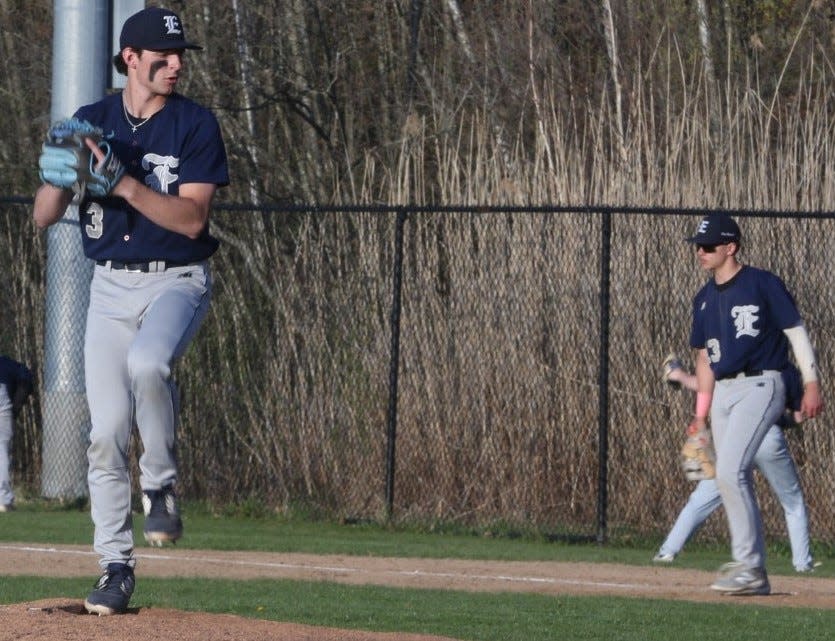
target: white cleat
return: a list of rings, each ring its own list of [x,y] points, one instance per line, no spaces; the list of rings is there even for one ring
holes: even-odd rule
[[[664,553],[659,552],[653,557],[652,561],[655,563],[669,564],[674,562],[676,558],[676,554]]]
[[[747,596],[752,595],[770,595],[770,585],[764,568],[749,568],[739,563],[731,563],[723,566],[720,575],[711,586],[712,589],[729,595]]]

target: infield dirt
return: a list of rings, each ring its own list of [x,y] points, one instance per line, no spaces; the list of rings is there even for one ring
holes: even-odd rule
[[[201,577],[239,579],[274,578],[458,590],[552,594],[601,595],[727,603],[728,598],[708,589],[713,573],[672,567],[546,562],[503,562],[271,553],[204,551],[172,548],[160,550],[146,548],[138,551],[137,577]],[[81,595],[76,599],[63,597],[0,607],[0,641],[37,639],[47,641],[102,641],[120,638],[148,641],[152,639],[176,639],[180,641],[258,640],[307,641],[432,641],[442,637],[424,635],[359,632],[249,619],[237,616],[186,612],[146,607],[131,609],[125,616],[99,617],[83,614]],[[24,575],[72,577],[89,576],[92,583],[98,571],[95,557],[88,546],[43,546],[23,544],[1,544],[0,549],[0,575]],[[835,579],[799,575],[795,576],[771,576],[772,594],[766,597],[734,598],[735,603],[755,605],[835,609]]]

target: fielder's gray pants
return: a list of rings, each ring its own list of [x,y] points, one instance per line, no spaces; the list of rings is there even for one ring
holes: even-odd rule
[[[811,566],[813,559],[811,554],[807,512],[798,474],[782,429],[775,425],[768,430],[754,459],[754,463],[770,485],[783,508],[792,554],[794,569],[801,570]],[[721,503],[721,496],[715,481],[711,479],[698,482],[678,516],[674,525],[660,548],[660,553],[678,555],[687,541]]]
[[[88,478],[92,519],[95,527],[94,546],[103,569],[111,562],[134,563],[131,509],[131,486],[128,455],[134,417],[143,448],[140,460],[140,485],[143,490],[157,489],[177,480],[175,437],[177,417],[177,394],[171,375],[173,364],[184,352],[206,315],[211,296],[212,283],[208,264],[172,268],[159,273],[136,273],[96,266],[91,286],[85,341],[85,379],[92,426],[88,451]]]
[[[755,495],[752,476],[754,458],[767,432],[777,421],[785,406],[785,388],[779,371],[769,371],[760,376],[716,381],[711,410],[711,425],[717,457],[716,483],[722,498],[730,530],[732,558],[751,568],[765,568],[765,550],[760,512]]]
[[[0,385],[0,505],[10,505],[15,501],[11,483],[11,463],[10,452],[13,429],[13,417],[12,404],[5,385]]]

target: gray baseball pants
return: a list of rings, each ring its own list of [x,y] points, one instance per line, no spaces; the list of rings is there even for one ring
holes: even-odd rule
[[[0,505],[12,505],[14,498],[11,482],[11,461],[10,452],[13,430],[13,408],[5,385],[0,385]]]
[[[775,424],[768,430],[753,462],[771,486],[783,509],[788,532],[794,568],[799,571],[812,565],[813,559],[811,552],[807,512],[796,466],[792,458],[782,429]],[[688,540],[717,508],[723,503],[714,479],[699,481],[678,516],[672,528],[660,548],[659,553],[678,555]]]
[[[716,482],[722,498],[730,530],[732,558],[750,568],[765,568],[765,549],[760,512],[754,491],[753,472],[754,458],[767,432],[777,421],[785,406],[785,388],[779,371],[768,371],[759,376],[719,380],[715,385],[711,411],[711,425],[717,457]]]
[[[103,569],[111,562],[134,563],[131,509],[131,483],[129,471],[129,451],[132,428],[135,421],[143,449],[139,463],[142,490],[158,489],[177,480],[175,437],[178,410],[176,389],[171,374],[174,363],[185,351],[206,315],[211,297],[212,283],[208,263],[202,263],[154,273],[135,273],[96,265],[91,285],[84,351],[86,388],[92,426],[88,451],[88,478],[92,519],[95,527],[94,546]]]

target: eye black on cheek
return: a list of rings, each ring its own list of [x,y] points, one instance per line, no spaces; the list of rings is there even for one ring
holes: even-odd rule
[[[166,61],[159,61],[152,64],[149,69],[149,81],[153,81],[156,75],[160,70],[168,66]]]

